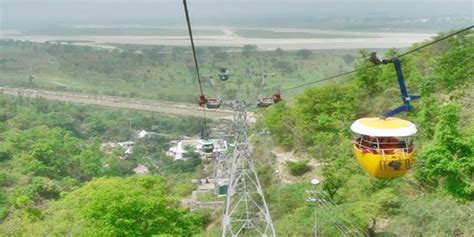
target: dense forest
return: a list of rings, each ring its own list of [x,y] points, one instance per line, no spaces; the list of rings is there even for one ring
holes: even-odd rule
[[[419,130],[415,142],[418,152],[416,165],[405,177],[387,180],[370,178],[359,168],[351,150],[350,124],[358,118],[378,115],[401,104],[394,68],[389,65],[364,70],[337,82],[307,88],[291,101],[279,103],[266,110],[258,110],[259,119],[253,128],[255,133],[264,127],[271,131],[272,148],[267,147],[257,135],[252,136],[256,158],[268,149],[291,151],[299,160],[285,163],[287,171],[291,176],[288,182],[275,182],[274,165],[257,160],[259,174],[278,236],[313,236],[313,207],[305,202],[310,178],[320,177],[319,229],[321,236],[470,236],[474,231],[474,189],[473,185],[474,159],[474,39],[471,32],[448,39],[403,58],[403,67],[409,90],[422,96],[419,101],[413,102],[414,110],[400,116],[416,123]],[[203,164],[195,157],[182,162],[173,162],[163,154],[171,137],[198,134],[202,122],[195,118],[175,117],[137,112],[96,108],[29,98],[1,96],[0,104],[0,234],[7,236],[192,236],[218,236],[222,210],[209,210],[191,211],[181,207],[180,200],[188,195],[195,187],[189,180],[207,175]],[[134,154],[124,157],[122,150],[105,151],[99,147],[102,142],[130,140],[141,129],[168,135],[154,137],[138,142]],[[305,65],[313,65],[311,58],[325,58],[326,52],[311,51],[307,52],[276,52],[261,53],[273,57],[279,53],[299,63],[299,71]],[[110,69],[112,74],[115,63],[97,54],[90,63],[88,72]],[[83,56],[87,50],[82,48],[71,53],[60,65],[62,72],[77,73],[80,67],[73,62],[75,53]],[[42,50],[67,50],[76,46],[40,46],[25,43],[25,51]],[[369,65],[367,52],[362,50],[359,56],[350,58],[358,69]],[[151,175],[136,176],[132,170],[139,164],[147,164],[151,169]],[[13,78],[16,74],[11,66],[19,62],[2,60],[3,72]],[[129,54],[110,53],[118,61],[123,57],[140,57],[133,53]],[[116,65],[138,66],[142,63],[138,60],[131,63]],[[389,50],[385,57],[397,55],[400,51]],[[37,83],[37,76],[30,81],[26,76],[23,83]],[[239,53],[242,60],[256,58]],[[296,71],[285,72],[281,75],[295,76]],[[247,52],[253,55],[261,54],[253,48]],[[295,81],[287,81],[285,85],[294,85]],[[343,53],[337,61],[344,62]],[[108,61],[103,64],[95,64],[96,61]],[[88,80],[99,74],[91,73]],[[8,42],[1,47],[10,47]]]
[[[162,153],[167,148],[170,138],[186,135],[191,136],[199,133],[201,124],[199,120],[130,111],[113,110],[46,101],[40,98],[12,97],[1,96],[0,101],[0,165],[0,231],[1,235],[25,235],[29,236],[66,235],[133,235],[138,236],[156,233],[174,234],[200,232],[202,217],[179,208],[179,198],[187,194],[194,187],[188,182],[199,163],[194,161],[199,158],[179,163],[173,162]],[[134,154],[126,155],[120,147],[109,150],[101,149],[101,142],[132,140],[141,129],[165,135],[151,137],[137,141]],[[135,177],[133,169],[139,164],[144,164],[151,168],[151,173],[164,176]],[[157,211],[164,215],[155,215]]]

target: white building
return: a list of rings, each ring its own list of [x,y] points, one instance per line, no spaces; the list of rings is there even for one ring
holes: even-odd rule
[[[131,141],[127,141],[123,142],[118,142],[117,144],[121,147],[125,149],[125,154],[129,154],[133,153],[133,148],[135,144],[135,142]]]
[[[122,142],[112,142],[102,143],[101,145],[101,149],[103,150],[107,148],[121,147],[125,149],[125,154],[132,154],[133,152],[133,147],[135,146],[135,142],[133,141],[126,141]],[[152,135],[156,135],[159,133],[152,132],[148,132],[144,130],[142,130],[136,135],[136,139],[142,139],[148,136]]]
[[[142,130],[137,134],[137,138],[139,139],[144,138],[151,135],[156,135],[159,133],[152,132],[148,132],[144,130]]]
[[[145,174],[149,173],[149,171],[148,167],[145,166],[140,164],[141,165],[139,165],[134,169],[132,170],[137,174]]]

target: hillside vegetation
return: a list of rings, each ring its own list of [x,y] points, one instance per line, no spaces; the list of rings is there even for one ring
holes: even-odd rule
[[[166,234],[197,233],[201,228],[202,216],[179,208],[179,198],[188,194],[193,187],[189,182],[200,162],[196,163],[194,158],[187,162],[175,163],[164,155],[170,138],[186,135],[191,136],[199,133],[201,122],[193,118],[182,118],[131,111],[111,110],[47,101],[42,99],[0,96],[0,236],[49,236],[54,235],[93,236],[139,236],[159,233]],[[137,141],[133,155],[126,155],[120,147],[109,150],[101,148],[101,142],[111,141],[116,142],[134,140],[140,128],[162,134]],[[147,165],[154,176],[133,177],[135,168],[139,164]]]
[[[331,205],[322,205],[321,230],[324,236],[331,236],[335,229],[342,228],[338,233],[361,235],[367,233],[372,236],[376,234],[406,236],[470,236],[474,231],[474,222],[471,216],[474,210],[474,110],[472,105],[474,97],[474,39],[471,32],[450,39],[402,58],[404,72],[410,93],[423,96],[419,101],[413,102],[414,111],[399,116],[414,122],[419,130],[415,141],[418,152],[416,165],[408,175],[402,178],[383,180],[368,177],[358,166],[351,149],[352,135],[349,128],[353,121],[362,117],[376,117],[401,104],[398,86],[393,65],[380,66],[359,72],[344,83],[335,83],[307,89],[296,97],[295,102],[277,104],[263,114],[263,125],[269,128],[275,141],[287,150],[296,150],[308,154],[324,164],[322,171],[323,179],[320,192]],[[281,201],[282,207],[274,205],[275,188],[268,192],[275,225],[280,235],[308,236],[313,232],[310,218],[311,208],[302,204],[306,193],[300,192],[299,203],[290,205],[300,184],[291,184],[283,188],[279,193],[287,193]],[[367,52],[362,51],[360,60],[356,65],[356,69],[369,65]],[[388,59],[398,54],[397,50],[390,50],[385,55]],[[339,225],[346,222],[346,227]]]
[[[195,103],[198,93],[198,81],[195,74],[192,56],[188,47],[145,46],[137,45],[114,45],[112,50],[82,46],[70,45],[74,42],[58,42],[36,43],[25,41],[0,40],[0,82],[2,86],[51,89],[142,98]],[[220,96],[224,99],[255,99],[261,79],[260,73],[275,73],[267,79],[266,93],[270,94],[279,89],[350,69],[354,59],[353,50],[332,51],[328,50],[314,51],[307,50],[293,51],[286,51],[279,49],[274,51],[260,52],[255,45],[245,45],[242,50],[233,48],[205,47],[197,48],[206,95],[213,97]],[[228,68],[233,77],[224,83],[219,81],[217,75],[221,67]],[[213,77],[210,81],[209,76]]]
[[[320,236],[471,236],[474,231],[474,189],[473,184],[474,156],[474,38],[470,32],[449,39],[402,58],[404,71],[410,92],[423,97],[414,103],[414,111],[399,116],[415,123],[419,131],[416,137],[417,163],[406,177],[387,180],[368,177],[358,166],[351,149],[350,123],[361,117],[378,116],[401,103],[395,72],[392,65],[374,67],[338,81],[308,88],[296,96],[293,101],[282,102],[259,112],[260,118],[253,131],[266,127],[271,132],[272,144],[312,160],[288,161],[284,163],[296,177],[290,180],[275,180],[275,166],[257,158],[257,167],[276,231],[278,236],[313,236],[313,207],[305,201],[311,188],[309,172],[323,178],[319,187],[318,215]],[[182,207],[179,202],[195,188],[189,179],[206,177],[209,173],[196,154],[190,152],[188,161],[174,162],[163,154],[170,140],[177,136],[198,134],[202,122],[197,119],[118,110],[109,110],[29,98],[0,96],[0,236],[218,236],[222,210],[203,210],[192,212]],[[181,53],[155,54],[153,48],[140,48],[145,54],[135,54],[135,49],[117,53],[65,45],[1,41],[0,78],[4,85],[79,90],[95,90],[99,93],[113,93],[117,90],[145,97],[174,100],[194,100],[197,86],[190,74],[192,65]],[[283,61],[296,66],[286,67],[287,63],[281,63],[282,70],[269,84],[273,87],[288,87],[349,68],[349,61],[356,59],[355,68],[367,66],[368,53],[363,50],[358,58],[341,55],[333,58],[324,52],[258,52],[252,46],[236,54],[225,52],[211,54],[207,51],[204,61],[214,65],[205,69],[210,72],[223,65],[210,57],[239,58],[230,66],[244,70],[251,67],[244,75],[251,75],[261,69],[254,64],[275,65]],[[100,150],[101,142],[132,140],[136,131],[142,129],[161,134],[138,141],[131,156],[118,149]],[[247,87],[256,90],[254,81],[242,81],[243,90],[238,90],[238,80],[235,76],[223,90],[223,96],[233,98],[231,88],[245,97]],[[270,148],[253,136],[255,157],[259,157]],[[136,176],[132,170],[139,164],[146,164],[150,169],[150,175]],[[280,80],[300,72],[303,79]],[[395,56],[399,51],[389,50],[385,56]],[[165,60],[152,59],[152,54]],[[297,71],[284,71],[295,67]]]

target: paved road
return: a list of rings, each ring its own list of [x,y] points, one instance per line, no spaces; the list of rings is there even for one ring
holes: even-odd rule
[[[4,94],[16,96],[20,95],[30,97],[42,97],[48,100],[52,100],[77,103],[84,104],[102,106],[118,108],[158,112],[177,115],[194,116],[198,117],[202,116],[202,108],[196,105],[185,103],[170,102],[132,98],[89,94],[57,91],[42,90],[38,90],[18,88],[0,87],[0,91]],[[206,109],[206,116],[213,119],[223,119],[232,120],[233,114],[231,110],[226,110],[222,109],[216,110],[210,110]],[[255,120],[253,114],[249,113],[249,119],[251,122]]]

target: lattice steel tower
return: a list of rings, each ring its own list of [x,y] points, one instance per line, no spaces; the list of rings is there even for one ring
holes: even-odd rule
[[[223,179],[228,179],[229,177],[229,170],[230,162],[225,150],[222,150],[222,149],[215,152],[214,165],[213,179],[217,182]],[[224,141],[222,136],[218,141],[219,145],[219,147],[223,147],[224,145]]]
[[[275,236],[275,231],[270,214],[252,157],[249,150],[247,114],[245,101],[232,102],[233,114],[233,121],[234,151],[230,166],[230,173],[228,191],[221,232],[221,237],[230,236],[234,237],[244,233],[249,236]]]

